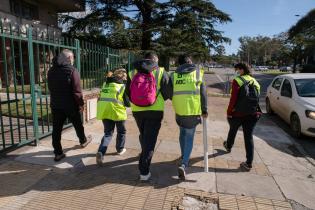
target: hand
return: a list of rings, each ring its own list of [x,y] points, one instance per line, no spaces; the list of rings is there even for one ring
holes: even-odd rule
[[[81,114],[84,110],[84,106],[80,106],[79,108],[79,112],[81,112]]]
[[[208,113],[203,113],[202,116],[203,118],[207,118],[208,117]]]

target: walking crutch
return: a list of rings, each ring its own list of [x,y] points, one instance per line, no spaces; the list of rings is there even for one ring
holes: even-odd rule
[[[203,118],[203,136],[204,152],[204,171],[207,172],[208,172],[208,149],[207,134],[207,118]]]

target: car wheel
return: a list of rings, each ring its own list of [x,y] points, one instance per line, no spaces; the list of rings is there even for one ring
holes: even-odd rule
[[[271,107],[270,102],[268,98],[266,98],[266,109],[267,113],[271,115],[272,114],[274,113]]]
[[[301,133],[301,127],[300,120],[297,114],[295,113],[294,112],[291,116],[290,122],[290,126],[292,131],[293,136],[297,138],[300,138],[302,134]]]

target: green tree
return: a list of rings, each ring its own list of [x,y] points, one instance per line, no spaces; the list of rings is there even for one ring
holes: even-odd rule
[[[88,1],[91,12],[86,16],[77,18],[67,15],[62,16],[61,22],[70,24],[69,34],[101,40],[108,45],[117,48],[124,48],[146,50],[158,49],[162,52],[169,52],[169,54],[177,51],[186,52],[195,52],[200,55],[209,54],[209,48],[215,48],[219,44],[230,40],[223,36],[221,31],[215,29],[216,25],[231,21],[229,15],[217,9],[214,4],[209,1],[203,0],[173,0],[167,1],[145,0],[92,0]]]

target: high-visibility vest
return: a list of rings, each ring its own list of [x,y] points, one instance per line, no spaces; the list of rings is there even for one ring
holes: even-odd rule
[[[203,76],[203,71],[198,68],[196,70],[189,73],[183,74],[175,73],[171,76],[173,84],[173,92],[172,103],[176,114],[180,116],[186,116],[201,115],[202,111],[201,112],[200,89],[201,85]]]
[[[97,119],[101,120],[106,119],[112,120],[115,121],[119,121],[126,120],[127,118],[126,107],[124,106],[124,102],[123,97],[125,89],[125,85],[124,84],[112,83],[104,83],[102,87],[101,93],[97,105]]]
[[[157,92],[157,98],[154,104],[150,106],[145,107],[141,107],[134,105],[136,104],[131,103],[131,108],[132,112],[147,111],[163,111],[164,109],[164,99],[161,93],[160,92],[161,86],[161,82],[164,71],[165,71],[164,68],[160,67],[159,69],[155,70],[152,71],[152,75],[153,74],[156,81],[156,85],[157,89],[156,94]],[[132,80],[135,75],[136,75],[137,71],[135,68],[134,70],[129,72],[129,76],[131,80]]]
[[[243,75],[241,76],[244,80],[248,81],[253,82],[253,83],[256,88],[259,94],[260,92],[260,86],[258,82],[257,83],[256,79],[249,75]],[[241,78],[239,78],[240,76],[238,76],[234,78],[237,83],[239,86],[240,88],[244,83]]]

